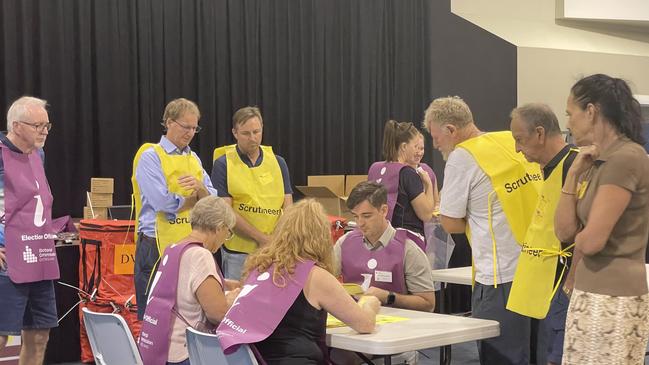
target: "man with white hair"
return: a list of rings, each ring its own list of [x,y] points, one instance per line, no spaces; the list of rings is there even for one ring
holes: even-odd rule
[[[514,140],[510,131],[485,133],[481,132],[476,125],[468,105],[459,97],[436,98],[425,112],[425,126],[432,136],[434,145],[442,154],[446,162],[440,208],[440,220],[447,233],[466,233],[472,248],[475,278],[472,296],[472,315],[477,318],[497,320],[500,324],[500,337],[478,341],[480,362],[484,365],[529,364],[529,352],[530,319],[506,309],[507,299],[509,295],[522,243],[536,205],[538,186],[543,182],[539,167],[530,163],[522,156],[516,152]]]
[[[0,304],[0,351],[6,346],[8,335],[21,335],[22,343],[19,365],[42,364],[49,335],[49,329],[57,326],[57,318],[53,280],[60,278],[51,227],[51,209],[53,200],[43,166],[44,158],[42,149],[52,125],[49,121],[45,100],[24,96],[13,102],[7,114],[7,135],[0,134],[0,208],[3,219],[0,227]]]

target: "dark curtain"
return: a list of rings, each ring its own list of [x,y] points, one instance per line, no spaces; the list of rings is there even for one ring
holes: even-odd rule
[[[2,52],[0,72],[0,110],[6,111],[13,99],[26,94],[48,99],[52,128],[46,146],[46,169],[55,198],[55,215],[69,214],[80,216],[91,176],[115,177],[115,203],[129,204],[132,157],[141,143],[160,139],[162,110],[169,100],[182,96],[196,101],[201,109],[203,130],[191,143],[209,173],[213,148],[233,141],[230,130],[232,113],[244,105],[259,105],[264,118],[264,141],[286,158],[294,184],[305,184],[307,174],[365,173],[370,163],[380,158],[382,127],[387,118],[420,122],[430,97],[430,31],[428,21],[432,0],[210,0],[40,0],[3,0],[0,4],[0,48]]]

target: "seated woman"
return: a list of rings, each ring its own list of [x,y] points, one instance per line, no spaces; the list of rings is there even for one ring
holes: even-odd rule
[[[333,251],[328,220],[321,205],[313,199],[305,199],[291,206],[285,210],[269,242],[248,258],[244,268],[244,285],[241,292],[217,329],[223,350],[227,353],[238,345],[254,343],[267,364],[323,364],[326,359],[323,351],[327,311],[359,333],[369,333],[374,330],[376,314],[380,305],[376,297],[364,297],[356,304],[332,274],[333,266]]]
[[[234,288],[227,296],[224,292],[224,281],[220,270],[212,256],[232,234],[231,230],[235,223],[235,216],[230,206],[219,197],[209,196],[199,200],[192,210],[190,218],[192,232],[179,243],[167,247],[162,256],[151,287],[138,345],[145,365],[189,364],[185,332],[186,327],[203,328],[218,325],[239,290]]]
[[[439,195],[435,175],[429,166],[421,162],[424,150],[424,144],[423,135],[412,123],[390,120],[385,124],[383,144],[383,153],[385,160],[372,164],[368,172],[368,180],[378,182],[385,186],[388,191],[388,219],[395,228],[404,228],[424,235],[424,222],[430,221],[436,208],[439,204]]]

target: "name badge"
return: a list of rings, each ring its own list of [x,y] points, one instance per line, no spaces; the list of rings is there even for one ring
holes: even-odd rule
[[[392,283],[392,273],[393,272],[376,270],[374,274],[375,278],[374,278],[376,282],[383,282]]]

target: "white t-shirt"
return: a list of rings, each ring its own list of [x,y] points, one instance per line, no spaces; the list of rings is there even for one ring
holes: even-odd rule
[[[206,323],[207,321],[201,306],[198,301],[195,293],[204,280],[211,276],[215,277],[217,281],[221,282],[220,278],[216,271],[216,267],[213,256],[206,248],[195,246],[187,249],[183,254],[180,261],[179,275],[176,298],[176,307],[178,311],[188,323],[195,327],[197,323]],[[187,347],[185,329],[186,331],[187,324],[176,316],[172,314],[172,333],[170,337],[170,345],[168,353],[168,362],[179,362],[183,361],[189,357]]]
[[[493,245],[491,235],[489,231],[488,210],[488,196],[494,189],[488,176],[482,171],[477,162],[467,150],[458,147],[450,153],[445,167],[443,188],[441,192],[440,214],[452,218],[466,218],[470,229],[472,252],[475,268],[475,281],[485,285],[494,285],[493,252]],[[513,280],[521,247],[514,238],[501,205],[495,193],[492,198],[493,227],[496,244],[497,269],[496,274],[497,283],[507,283]]]

